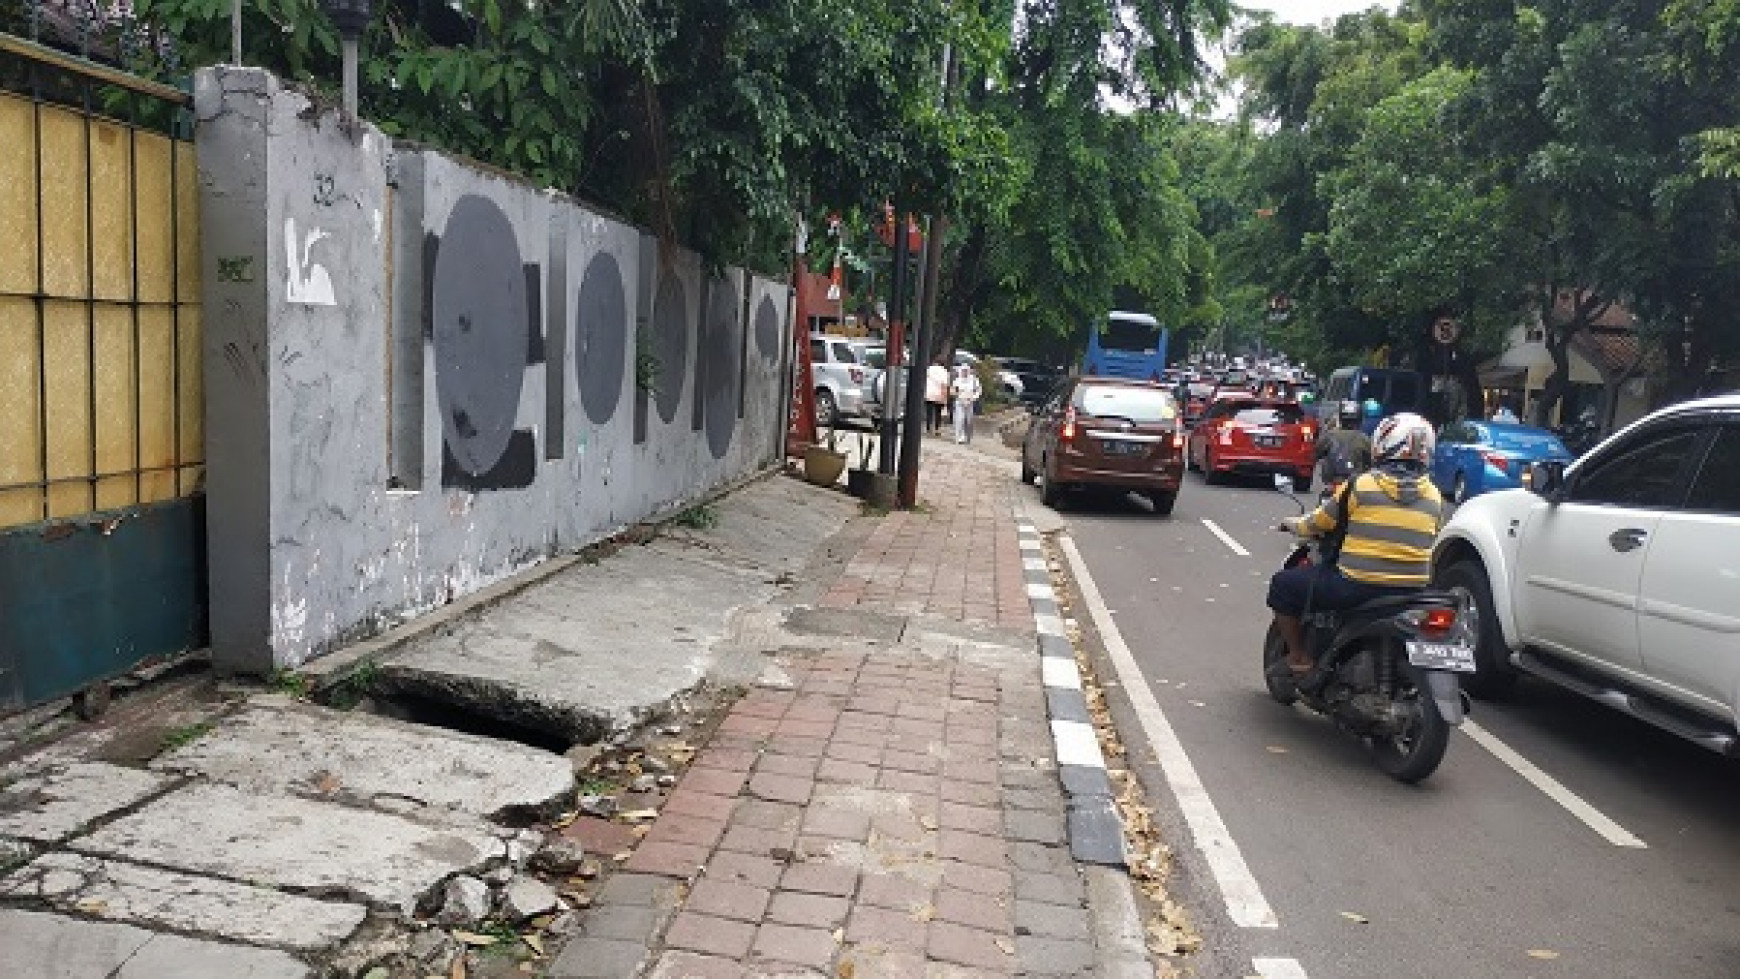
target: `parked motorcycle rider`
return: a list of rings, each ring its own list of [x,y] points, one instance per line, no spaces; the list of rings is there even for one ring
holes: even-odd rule
[[[1365,411],[1377,404],[1369,400],[1364,406],[1354,401],[1343,401],[1339,406],[1334,426],[1317,439],[1315,454],[1325,484],[1338,484],[1371,467],[1371,441],[1361,428]]]
[[[1303,537],[1322,537],[1343,523],[1345,505],[1345,533],[1335,563],[1314,563],[1283,570],[1271,577],[1267,603],[1287,648],[1286,660],[1276,665],[1304,687],[1316,686],[1310,676],[1314,664],[1306,647],[1301,619],[1308,606],[1314,611],[1342,611],[1383,596],[1406,594],[1429,584],[1431,549],[1442,521],[1442,498],[1425,473],[1435,445],[1434,429],[1426,419],[1414,413],[1401,413],[1381,420],[1371,439],[1374,466],[1310,514],[1285,520],[1282,527]]]

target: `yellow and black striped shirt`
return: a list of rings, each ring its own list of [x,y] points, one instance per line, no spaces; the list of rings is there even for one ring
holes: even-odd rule
[[[1434,485],[1423,476],[1398,476],[1379,471],[1360,474],[1348,495],[1348,519],[1346,535],[1336,564],[1348,578],[1369,584],[1394,587],[1424,587],[1429,583],[1431,551],[1442,520],[1442,498]],[[1339,523],[1343,494],[1337,494],[1304,519],[1303,531],[1314,536],[1328,533]]]

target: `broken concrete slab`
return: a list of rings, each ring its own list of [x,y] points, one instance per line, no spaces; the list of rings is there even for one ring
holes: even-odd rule
[[[626,549],[602,564],[576,567],[496,605],[485,614],[457,623],[450,631],[412,641],[383,660],[378,687],[388,693],[408,693],[579,742],[596,742],[645,721],[674,695],[698,685],[717,664],[712,648],[732,608],[765,600],[774,591],[758,573],[681,560],[672,555],[638,547]]]
[[[252,795],[225,785],[199,784],[173,792],[70,846],[78,851],[330,897],[338,897],[410,914],[424,895],[449,876],[478,868],[505,856],[505,844],[481,823],[469,829],[452,820],[436,826],[399,816],[279,795]]]
[[[333,946],[349,937],[365,920],[368,911],[362,905],[324,901],[239,883],[194,876],[77,854],[49,852],[0,880],[0,897],[35,899],[56,909],[144,927],[213,936],[254,945],[302,951],[316,951]]]
[[[0,789],[0,834],[40,843],[58,843],[82,831],[91,821],[132,806],[176,782],[172,776],[97,762],[80,762],[58,766],[20,778]]]
[[[800,573],[816,549],[852,515],[858,502],[788,478],[761,479],[709,504],[717,521],[705,530],[671,527],[647,546],[626,546],[599,564],[578,563],[477,612],[400,643],[381,659],[380,690],[423,697],[571,741],[592,743],[629,729],[661,709],[672,697],[708,679],[725,683],[752,680],[760,665],[726,639],[733,611],[765,602]]]
[[[0,942],[6,949],[6,974],[43,979],[161,979],[172,976],[176,979],[305,979],[313,974],[309,967],[284,952],[197,940],[177,935],[156,933],[127,925],[81,920],[50,913],[0,908]]]
[[[573,787],[572,767],[566,758],[534,747],[378,717],[323,708],[278,697],[260,697],[226,719],[211,733],[152,762],[155,769],[197,774],[259,794],[317,794],[371,806],[384,799],[487,816],[518,808],[538,808],[554,802]]]
[[[785,629],[800,636],[832,636],[851,637],[863,641],[873,640],[889,645],[899,642],[907,626],[907,616],[862,609],[833,609],[800,606],[790,610],[783,624]]]

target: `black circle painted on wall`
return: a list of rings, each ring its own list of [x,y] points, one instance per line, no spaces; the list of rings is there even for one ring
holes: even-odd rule
[[[456,202],[448,217],[431,274],[431,323],[437,396],[446,444],[454,461],[469,474],[482,475],[494,468],[509,444],[517,416],[527,359],[528,313],[525,275],[514,228],[497,203],[479,195],[465,195]]]
[[[778,359],[779,331],[778,313],[771,298],[764,296],[757,307],[754,320],[754,333],[758,351],[763,359],[772,362]]]
[[[703,325],[703,335],[701,344],[704,382],[705,429],[709,448],[715,459],[723,458],[730,446],[736,425],[742,328],[738,312],[738,297],[729,279],[713,282]]]
[[[654,392],[659,416],[667,424],[673,422],[678,411],[689,366],[687,362],[691,329],[688,317],[687,298],[681,279],[674,274],[663,274],[659,284],[650,325],[652,333],[649,346],[658,363],[658,371]]]
[[[595,424],[605,424],[613,417],[621,398],[626,368],[627,340],[629,333],[624,285],[619,264],[613,254],[601,250],[588,264],[579,289],[576,316],[575,368],[582,405],[589,419]]]

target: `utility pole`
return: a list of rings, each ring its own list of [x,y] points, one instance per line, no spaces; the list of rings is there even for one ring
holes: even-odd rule
[[[898,500],[901,507],[909,509],[917,505],[917,488],[923,427],[925,372],[934,356],[933,343],[944,239],[949,225],[946,213],[932,217],[926,241],[925,281],[923,287],[923,304],[914,338],[905,399],[905,426],[907,437],[900,447]],[[951,47],[944,45],[940,105],[946,111],[950,100],[957,71]]]
[[[899,355],[898,347],[906,335],[906,330],[894,328],[897,322],[907,325],[906,312],[911,285],[908,264],[910,256],[906,216],[896,208],[893,216],[894,230],[894,267],[892,277],[892,293],[888,317],[888,336],[885,351],[891,362]],[[878,457],[878,473],[892,476],[896,470],[896,450],[900,417],[893,409],[894,381],[893,368],[886,368],[889,372],[884,385],[884,399]],[[909,435],[914,429],[908,428]]]

